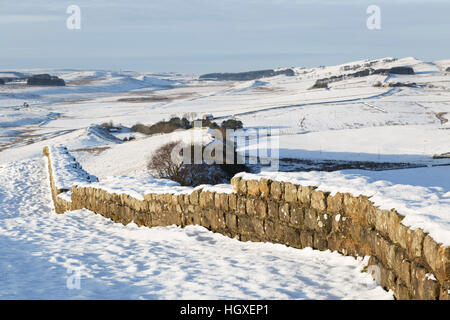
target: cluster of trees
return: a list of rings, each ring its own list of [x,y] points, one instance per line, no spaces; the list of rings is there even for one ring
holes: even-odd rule
[[[210,128],[215,129],[230,129],[237,130],[243,128],[243,124],[240,120],[232,119],[226,120],[222,122],[220,126],[215,122],[211,119],[201,119],[189,120],[185,115],[181,118],[173,116],[167,121],[163,120],[156,123],[152,125],[137,124],[132,126],[131,129],[132,131],[142,133],[148,135],[164,133],[170,133],[176,130],[181,129],[186,130],[194,127],[194,122],[197,121],[201,122],[201,126]]]

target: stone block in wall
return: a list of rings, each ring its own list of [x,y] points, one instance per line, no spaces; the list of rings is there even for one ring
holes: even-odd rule
[[[327,233],[323,232],[315,232],[313,235],[313,248],[319,250],[323,251],[328,249]]]
[[[424,239],[423,246],[423,251],[424,257],[427,263],[433,271],[434,275],[442,282],[450,280],[450,247],[443,247],[428,235],[426,235]]]
[[[270,186],[270,198],[277,201],[282,199],[282,196],[284,192],[284,184],[280,182],[276,181],[273,181]]]
[[[267,205],[265,200],[260,199],[256,199],[254,204],[255,206],[256,216],[260,219],[265,219],[267,215]]]
[[[314,234],[312,231],[302,230],[300,232],[300,238],[301,246],[302,248],[311,247],[311,249],[314,245]]]
[[[278,202],[270,200],[267,203],[267,211],[268,217],[275,221],[279,219],[279,207]]]
[[[251,198],[247,198],[246,201],[246,213],[251,216],[256,216],[256,210],[255,203],[255,199]]]
[[[284,239],[282,239],[286,245],[296,248],[303,248],[300,235],[300,231],[297,229],[292,227],[286,226],[282,226],[282,230],[284,235]]]
[[[351,219],[347,217],[342,214],[338,213],[339,214],[334,215],[332,221],[332,232],[338,232],[344,234],[348,234],[350,233],[350,229],[352,225]]]
[[[396,244],[393,244],[393,252],[390,252],[388,258],[391,262],[392,254],[394,254],[394,263],[389,262],[389,267],[394,270],[394,271],[403,284],[404,284],[409,288],[411,285],[411,262],[408,258],[406,251],[402,248]]]
[[[343,194],[338,192],[334,195],[328,195],[327,202],[327,211],[328,213],[341,214],[343,213]]]
[[[320,212],[326,212],[327,207],[326,200],[329,194],[322,191],[318,191],[314,190],[316,191],[312,191],[311,196],[311,206],[312,208],[317,210]]]
[[[202,190],[197,189],[197,190],[192,191],[192,194],[191,192],[189,199],[190,197],[190,203],[193,205],[198,205],[199,203],[199,195],[201,191]]]
[[[438,299],[440,293],[440,289],[439,282],[430,275],[425,268],[414,263],[411,266],[411,275],[412,295],[414,299],[429,300],[434,300]]]
[[[271,181],[267,179],[262,178],[261,180],[260,178],[259,184],[260,196],[265,199],[266,199],[269,197],[270,191],[270,185]]]
[[[246,198],[242,197],[238,197],[237,200],[237,205],[236,212],[240,215],[246,215]]]
[[[357,213],[359,201],[358,198],[349,193],[345,193],[344,195],[343,193],[343,198],[344,214],[348,217],[352,217],[357,216]]]
[[[395,291],[394,289],[395,294],[394,295],[397,300],[410,300],[411,298],[409,292],[408,287],[403,284],[399,281],[397,281]]]
[[[311,230],[315,230],[318,228],[317,221],[317,215],[318,215],[317,211],[311,208],[306,208],[304,214],[304,223],[307,228]]]
[[[191,204],[190,201],[190,194],[184,194],[182,195],[184,200],[184,204],[188,205]]]
[[[237,218],[235,214],[229,213],[225,213],[225,222],[228,229],[234,232],[237,230]]]
[[[217,210],[220,210],[221,204],[220,199],[220,195],[219,193],[215,193],[214,196],[214,205]]]
[[[238,232],[241,234],[253,234],[258,235],[259,238],[265,236],[264,222],[254,217],[246,216],[240,216],[237,218],[237,222]]]
[[[303,224],[304,220],[304,207],[302,207],[298,204],[297,203],[293,203],[291,204],[290,205],[290,223],[296,226],[300,226]]]
[[[317,226],[319,231],[324,233],[327,234],[330,232],[331,232],[332,226],[332,216],[329,214],[325,213],[321,213],[317,215]]]
[[[332,216],[326,213],[316,211],[315,209],[309,208],[305,208],[304,211],[304,224],[308,229],[313,230],[320,232],[329,233],[332,229],[332,225],[333,221]]]
[[[240,177],[233,177],[230,182],[230,183],[232,187],[234,192],[238,193],[239,189],[239,183],[241,179]]]
[[[419,228],[414,230],[410,229],[409,228],[406,234],[407,251],[410,257],[413,258],[418,258],[422,257],[423,248],[423,244],[425,237],[425,235],[422,229]]]
[[[298,186],[298,190],[297,195],[298,201],[302,204],[306,206],[310,206],[311,202],[311,199],[312,191],[317,188],[316,187],[306,186]]]
[[[280,221],[288,223],[290,222],[290,216],[289,203],[284,203],[279,205],[279,217]]]
[[[208,214],[208,218],[210,222],[211,230],[214,231],[224,230],[226,227],[224,213],[214,209],[209,209],[207,213]]]
[[[389,210],[387,214],[387,234],[388,238],[392,241],[397,243],[402,242],[406,243],[404,239],[398,239],[398,235],[402,234],[401,233],[400,229],[402,224],[401,223],[404,218],[405,217],[401,215],[395,210]]]
[[[280,240],[280,236],[279,223],[275,222],[271,220],[267,220],[265,223],[265,234],[267,238],[270,242],[279,242]]]
[[[238,194],[241,195],[247,195],[247,180],[241,179],[239,181],[238,190]]]
[[[440,300],[450,300],[450,281],[447,281],[441,284],[439,299]]]
[[[237,195],[233,193],[228,195],[228,200],[229,210],[236,210],[237,208]]]
[[[367,256],[371,254],[372,253],[371,249],[370,240],[370,234],[373,228],[365,226],[362,226],[362,228],[360,228],[360,233],[359,237],[360,241],[356,244],[357,254],[360,256]]]
[[[370,201],[368,197],[360,195],[361,196],[356,197],[348,193],[343,195],[344,214],[349,217],[355,222],[357,221],[362,224],[366,225],[370,225],[369,220],[370,211],[373,206],[372,202]]]
[[[284,200],[287,202],[297,202],[297,193],[298,191],[296,185],[295,185],[291,183],[284,183]]]
[[[229,210],[229,199],[228,194],[224,193],[220,193],[222,194],[218,194],[220,199],[220,209],[226,212],[227,211]]]
[[[255,180],[248,180],[247,183],[247,191],[248,195],[255,196],[253,197],[258,197],[260,194],[259,181]]]
[[[342,243],[344,242],[344,237],[342,234],[333,232],[330,235],[329,233],[327,240],[328,244],[328,248],[332,251],[336,251],[340,252],[342,247]]]
[[[199,196],[199,202],[200,208],[213,208],[215,204],[215,197],[214,192],[206,191],[202,191]]]

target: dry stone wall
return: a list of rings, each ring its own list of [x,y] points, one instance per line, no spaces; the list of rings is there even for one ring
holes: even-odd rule
[[[368,197],[338,193],[334,195],[308,187],[264,179],[258,180],[246,180],[236,177],[231,180],[235,193],[221,193],[197,189],[187,194],[145,194],[142,201],[125,194],[111,194],[102,189],[85,186],[72,186],[70,209],[85,208],[111,219],[116,222],[127,224],[133,221],[138,225],[147,227],[177,225],[183,227],[189,225],[200,225],[212,231],[244,241],[270,242],[283,244],[297,248],[311,247],[318,250],[330,250],[353,256],[370,256],[369,268],[382,286],[387,290],[393,290],[396,299],[449,299],[450,285],[450,248],[442,246],[421,230],[408,228],[401,223],[403,217],[395,210],[381,210],[374,205]]]
[[[67,192],[65,190],[61,190],[56,187],[53,170],[50,157],[50,149],[46,146],[43,150],[43,155],[48,158],[47,164],[48,162],[48,169],[50,180],[51,193],[55,208],[56,213],[60,214],[74,209],[71,202],[64,199],[61,195]]]

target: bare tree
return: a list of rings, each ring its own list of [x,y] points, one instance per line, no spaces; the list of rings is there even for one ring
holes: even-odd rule
[[[180,142],[177,141],[168,143],[158,148],[153,155],[148,163],[147,167],[149,171],[154,171],[159,178],[167,178],[175,181],[181,183],[179,184],[184,184],[187,173],[185,169],[182,160],[178,161],[172,157],[172,152],[175,147],[177,147]]]
[[[180,142],[170,142],[157,149],[148,163],[147,168],[151,173],[156,175],[159,178],[164,178],[173,180],[183,185],[196,186],[202,184],[215,184],[225,182],[229,177],[227,168],[222,165],[212,164],[207,164],[203,161],[200,163],[195,163],[194,158],[194,149],[199,148],[203,153],[205,146],[193,145],[190,146],[191,150],[191,161],[188,163],[184,163],[181,151],[186,150],[186,148],[180,148]],[[180,154],[176,154],[177,150],[180,150]],[[175,149],[175,156],[173,156],[173,150]]]

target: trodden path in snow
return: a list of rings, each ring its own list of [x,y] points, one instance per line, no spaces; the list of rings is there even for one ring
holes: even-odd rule
[[[40,158],[7,164],[0,171],[0,299],[9,299],[219,299],[392,299],[392,294],[375,285],[369,274],[361,272],[363,261],[329,252],[321,252],[308,249],[300,250],[274,244],[242,242],[213,233],[201,227],[193,226],[182,229],[174,226],[165,228],[140,228],[133,224],[123,226],[86,210],[75,211],[60,215],[54,213],[50,193],[45,160]],[[79,290],[77,286],[76,270],[80,271]]]

